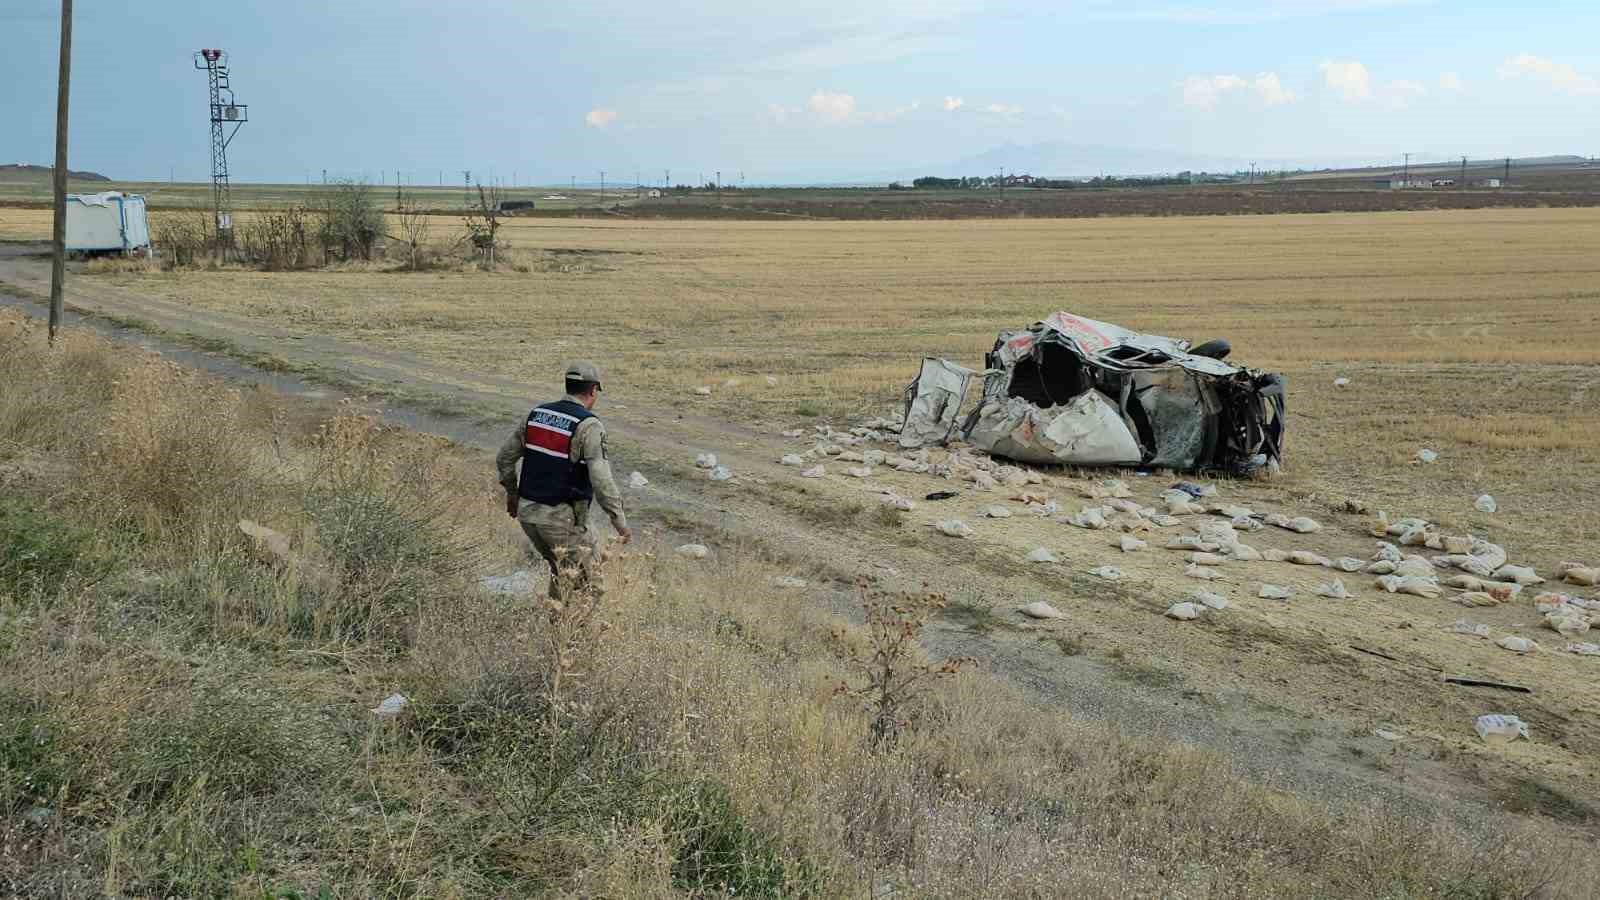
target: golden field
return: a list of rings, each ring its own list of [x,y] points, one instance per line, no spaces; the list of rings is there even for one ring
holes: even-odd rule
[[[589,355],[610,373],[611,399],[705,408],[777,423],[801,414],[876,414],[892,405],[924,354],[945,356],[978,368],[998,329],[1024,326],[1059,307],[1150,332],[1233,342],[1235,361],[1288,374],[1291,445],[1286,485],[1299,492],[1357,498],[1376,508],[1514,535],[1526,549],[1557,556],[1600,535],[1600,516],[1576,487],[1600,460],[1600,278],[1600,209],[1549,209],[1256,217],[878,222],[638,222],[608,218],[558,222],[509,219],[501,234],[512,249],[500,271],[381,272],[370,266],[306,273],[222,271],[105,275],[97,280],[299,336],[331,336],[412,355],[462,375],[526,380],[530,397],[547,392],[563,358]],[[1473,496],[1494,493],[1507,515],[1488,520],[1470,510]],[[1421,446],[1441,451],[1441,462],[1425,468],[1407,464]],[[459,221],[440,217],[433,240],[452,238]],[[701,384],[715,387],[712,399],[692,396]],[[1342,374],[1352,385],[1336,392],[1331,382]],[[28,211],[3,210],[0,222]]]

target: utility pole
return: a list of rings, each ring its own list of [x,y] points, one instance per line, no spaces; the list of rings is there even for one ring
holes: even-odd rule
[[[600,176],[600,192],[599,201],[602,206],[605,198],[604,189],[605,191],[605,170],[600,170],[599,174]]]
[[[716,170],[715,175],[716,195],[719,205],[721,201],[721,182],[720,184],[721,177],[720,170]]]
[[[53,173],[54,213],[52,234],[53,250],[52,275],[48,330],[48,339],[51,345],[55,343],[62,315],[64,278],[67,174],[68,176],[68,123],[71,51],[72,0],[62,0],[61,14],[55,160]]]
[[[1461,172],[1458,189],[1465,189],[1467,184],[1466,174],[1467,164],[1467,157],[1463,155],[1461,165]]]
[[[670,174],[670,169],[664,170],[663,189],[670,189],[671,185]]]
[[[1410,153],[1405,153],[1404,155],[1405,159],[1402,183],[1404,187],[1409,188],[1410,186],[1409,171],[1409,163]]]
[[[1509,186],[1509,178],[1511,167],[1511,160],[1509,157],[1505,159],[1505,164],[1504,177],[1502,181],[1502,186]]]

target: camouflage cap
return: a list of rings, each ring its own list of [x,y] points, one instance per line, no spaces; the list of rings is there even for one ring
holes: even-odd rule
[[[591,382],[598,385],[601,381],[600,371],[594,363],[586,360],[579,360],[570,363],[566,368],[564,374],[565,380]]]

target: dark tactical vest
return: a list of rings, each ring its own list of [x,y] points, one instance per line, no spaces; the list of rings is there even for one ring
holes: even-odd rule
[[[528,414],[519,487],[519,497],[543,504],[554,505],[592,500],[593,492],[587,464],[572,462],[571,457],[574,435],[579,424],[594,415],[580,404],[565,399],[536,407]]]

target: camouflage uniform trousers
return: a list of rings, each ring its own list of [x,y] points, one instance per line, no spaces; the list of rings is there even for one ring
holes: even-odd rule
[[[601,590],[599,576],[602,548],[600,536],[589,524],[589,507],[588,503],[547,505],[521,499],[518,508],[518,521],[537,551],[550,567],[551,573],[549,596],[561,602],[578,590]]]

